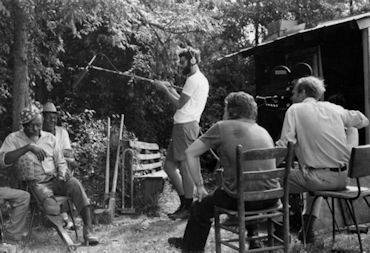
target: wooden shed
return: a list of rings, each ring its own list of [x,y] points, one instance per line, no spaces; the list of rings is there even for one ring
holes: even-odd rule
[[[285,112],[289,104],[289,93],[287,89],[291,83],[284,75],[285,66],[290,71],[300,63],[310,64],[314,76],[323,77],[327,86],[324,101],[333,96],[340,95],[344,97],[345,103],[344,107],[362,111],[370,120],[370,12],[359,15],[322,23],[313,28],[303,30],[267,41],[253,47],[247,48],[226,56],[231,57],[238,55],[246,57],[254,57],[255,69],[256,98],[267,101],[265,105],[259,107],[259,123],[267,129],[275,140],[279,138]],[[320,229],[331,229],[331,216],[325,204],[322,210]],[[358,202],[362,222],[370,222],[370,212],[362,200]],[[370,144],[369,126],[367,128],[360,130],[360,144]],[[370,187],[370,179],[365,179],[365,186]]]
[[[231,57],[235,55],[241,55],[245,57],[254,57],[256,71],[255,76],[256,92],[259,97],[275,97],[279,98],[288,96],[286,90],[290,84],[273,76],[274,67],[281,65],[286,66],[291,70],[299,63],[306,63],[310,65],[314,75],[324,78],[327,88],[325,95],[325,100],[334,95],[339,94],[344,95],[347,109],[356,109],[364,112],[370,119],[370,102],[369,98],[370,88],[370,12],[361,15],[353,16],[342,19],[322,23],[313,28],[304,30],[268,41],[264,42],[257,46],[247,48],[226,56]],[[268,108],[260,107],[260,123],[270,130],[275,140],[281,129],[282,119],[286,108],[282,106],[274,107]],[[370,143],[370,135],[369,128],[360,131],[360,143]]]

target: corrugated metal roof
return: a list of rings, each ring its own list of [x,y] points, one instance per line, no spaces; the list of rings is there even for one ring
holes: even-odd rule
[[[257,48],[259,49],[267,45],[270,45],[279,41],[286,40],[293,37],[304,34],[309,34],[310,32],[317,31],[324,28],[331,27],[349,22],[357,21],[365,19],[370,18],[370,11],[369,13],[359,14],[361,15],[352,16],[336,20],[333,20],[320,23],[315,27],[299,31],[295,33],[289,34],[285,36],[279,37],[273,40],[260,43],[259,45],[243,49],[237,52],[232,53],[224,56],[218,59],[219,60],[223,60],[221,59],[232,57],[239,54],[244,54],[242,55],[247,56],[252,55]]]

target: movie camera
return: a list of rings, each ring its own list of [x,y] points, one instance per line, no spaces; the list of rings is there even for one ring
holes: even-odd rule
[[[287,66],[281,65],[275,66],[272,70],[270,76],[270,88],[266,87],[260,92],[263,94],[255,96],[255,99],[259,107],[267,107],[273,109],[281,110],[285,110],[292,104],[290,99],[295,80],[302,77],[312,75],[312,69],[309,64],[301,62],[297,64],[290,70]],[[269,91],[271,91],[274,90],[276,94],[269,94]]]

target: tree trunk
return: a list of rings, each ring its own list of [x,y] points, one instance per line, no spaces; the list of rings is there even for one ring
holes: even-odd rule
[[[27,33],[26,29],[27,23],[27,16],[19,0],[16,0],[12,3],[14,4],[15,18],[15,27],[13,55],[14,61],[14,82],[12,92],[12,115],[13,123],[12,127],[14,131],[18,130],[20,126],[20,113],[23,109],[29,102],[28,93],[29,95],[28,89],[29,89],[27,53]]]
[[[259,23],[256,19],[254,22],[255,36],[255,46],[258,46],[259,44]]]

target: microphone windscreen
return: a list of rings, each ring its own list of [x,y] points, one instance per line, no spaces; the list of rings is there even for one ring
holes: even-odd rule
[[[79,76],[79,77],[73,85],[73,90],[76,90],[83,79],[87,74],[88,72],[88,68],[85,68],[81,73]]]

